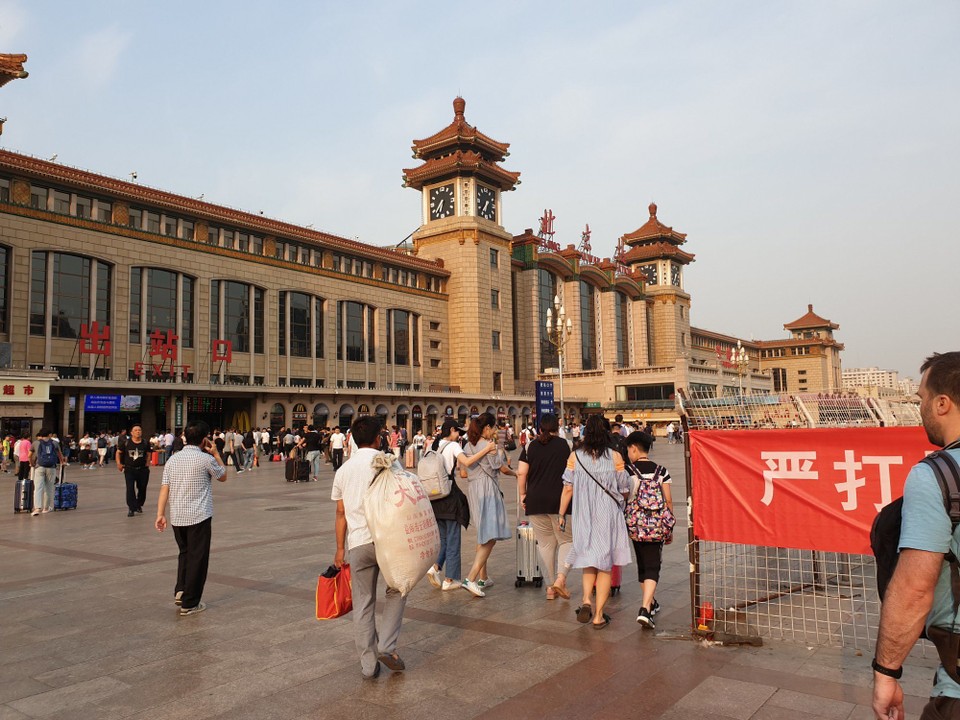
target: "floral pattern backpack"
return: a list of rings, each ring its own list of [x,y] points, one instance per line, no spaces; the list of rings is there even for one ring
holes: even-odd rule
[[[628,533],[632,540],[643,542],[669,542],[672,538],[672,533],[676,520],[673,514],[666,504],[662,487],[662,480],[667,471],[659,464],[653,473],[640,473],[632,463],[626,463],[627,470],[639,481],[635,495],[627,504],[624,511]]]

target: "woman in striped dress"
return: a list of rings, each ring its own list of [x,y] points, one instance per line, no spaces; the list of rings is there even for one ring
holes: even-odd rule
[[[569,566],[583,569],[582,584],[584,597],[576,615],[579,622],[588,623],[592,618],[594,629],[605,628],[611,619],[602,610],[610,595],[612,566],[623,566],[631,563],[630,543],[623,514],[623,507],[631,486],[621,455],[609,448],[609,437],[601,415],[591,415],[587,420],[580,448],[570,455],[564,475],[564,487],[560,502],[558,526],[562,533],[566,527],[566,514],[572,501],[575,520],[573,527],[573,545],[566,561]],[[591,605],[594,586],[596,608]]]

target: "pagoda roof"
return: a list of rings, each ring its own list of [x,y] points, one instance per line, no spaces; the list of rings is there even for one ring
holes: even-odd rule
[[[519,181],[520,173],[508,171],[493,162],[486,159],[478,152],[457,150],[449,155],[430,158],[417,168],[403,169],[405,187],[410,187],[418,190],[431,181],[466,173],[479,176],[499,186],[501,190],[512,190]]]
[[[145,186],[17,153],[0,148],[0,166],[9,171],[20,172],[27,177],[61,182],[75,188],[84,188],[109,195],[117,200],[147,204],[181,213],[191,214],[200,219],[217,223],[229,223],[284,240],[305,240],[333,250],[355,253],[362,257],[379,260],[402,267],[423,270],[441,276],[450,276],[450,271],[443,268],[442,260],[428,260],[282,221]]]
[[[648,206],[650,216],[647,222],[635,231],[621,236],[624,242],[632,246],[654,240],[664,240],[675,245],[683,244],[686,240],[686,234],[675,231],[672,227],[666,226],[657,219],[657,206],[654,202]]]
[[[688,264],[694,261],[695,255],[684,251],[675,245],[665,241],[659,241],[648,244],[637,245],[631,248],[622,258],[623,263],[631,265],[640,262],[653,259],[666,258],[674,259],[684,264]]]
[[[499,142],[485,135],[465,120],[465,101],[461,96],[453,100],[454,119],[448,126],[428,138],[413,141],[414,158],[422,159],[447,154],[456,148],[465,149],[472,147],[486,155],[495,162],[503,161],[508,154],[509,143]]]
[[[839,325],[816,314],[813,310],[813,305],[808,303],[808,311],[805,315],[790,323],[785,324],[784,328],[788,330],[796,330],[810,328],[825,328],[838,329]]]
[[[13,79],[20,79],[28,77],[28,73],[24,70],[23,63],[27,61],[27,55],[23,54],[0,54],[0,87]]]

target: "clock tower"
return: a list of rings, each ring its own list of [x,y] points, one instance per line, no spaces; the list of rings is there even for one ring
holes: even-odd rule
[[[672,365],[691,350],[689,310],[691,296],[683,290],[683,275],[685,267],[695,259],[695,255],[685,252],[679,247],[686,242],[686,235],[662,223],[657,217],[657,205],[650,203],[648,221],[635,231],[622,236],[622,243],[631,247],[623,256],[623,262],[633,269],[639,269],[645,280],[648,309],[647,325],[650,363],[654,365]]]
[[[417,167],[404,170],[404,186],[421,191],[422,224],[413,236],[415,254],[426,259],[441,259],[451,274],[447,286],[449,312],[441,363],[446,365],[450,384],[460,387],[462,391],[486,394],[514,393],[511,261],[511,235],[503,227],[501,198],[503,193],[514,189],[519,183],[519,173],[506,170],[500,164],[508,155],[509,144],[493,140],[466,122],[465,99],[458,97],[453,102],[454,118],[450,124],[430,137],[412,142],[413,158],[422,162]]]

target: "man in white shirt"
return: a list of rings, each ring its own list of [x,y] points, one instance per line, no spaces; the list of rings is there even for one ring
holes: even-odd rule
[[[331,451],[331,459],[335,473],[343,465],[344,455],[344,443],[345,437],[339,427],[335,427],[333,432],[330,436],[329,440]]]
[[[380,621],[379,634],[376,625],[376,591],[379,574],[374,543],[367,524],[363,506],[363,498],[374,476],[372,460],[378,454],[380,423],[377,417],[365,416],[355,421],[351,428],[351,435],[359,447],[335,474],[331,497],[337,504],[335,530],[337,549],[334,562],[338,568],[345,563],[345,553],[349,553],[356,648],[360,655],[361,672],[364,678],[373,679],[379,676],[382,663],[395,672],[405,670],[405,664],[396,651],[406,599],[395,589],[387,588]]]

